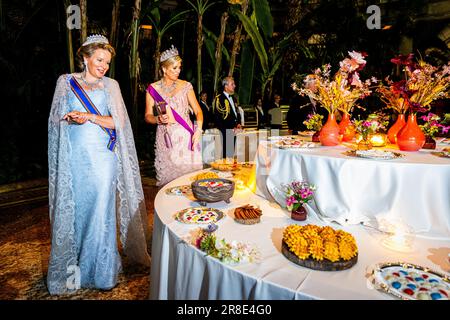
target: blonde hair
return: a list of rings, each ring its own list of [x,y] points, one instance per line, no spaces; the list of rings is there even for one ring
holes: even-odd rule
[[[84,60],[85,57],[90,58],[94,53],[97,49],[101,49],[106,50],[111,53],[111,58],[113,58],[114,57],[116,53],[114,48],[109,44],[103,43],[94,43],[83,46],[81,46],[78,50],[76,56],[77,63],[78,67],[83,71],[85,67]]]
[[[182,62],[182,60],[180,56],[176,55],[176,56],[171,57],[166,60],[162,61],[160,65],[160,75],[162,78],[163,74],[163,68],[167,68],[172,65],[176,63],[177,62]]]

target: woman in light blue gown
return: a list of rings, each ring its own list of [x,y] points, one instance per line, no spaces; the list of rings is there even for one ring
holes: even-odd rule
[[[103,36],[95,35],[88,38],[79,51],[79,57],[83,63],[83,73],[64,75],[58,79],[49,119],[49,188],[50,218],[52,226],[52,244],[47,279],[48,290],[52,294],[61,294],[70,293],[80,288],[95,288],[107,290],[116,286],[121,268],[121,259],[118,249],[116,226],[119,226],[120,238],[124,253],[133,262],[149,265],[149,256],[147,250],[147,216],[132,131],[118,83],[114,80],[104,76],[108,69],[114,50]]]

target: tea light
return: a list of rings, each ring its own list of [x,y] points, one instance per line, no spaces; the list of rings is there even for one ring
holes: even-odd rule
[[[371,144],[375,147],[382,147],[386,145],[386,136],[387,135],[378,133],[376,134],[371,135],[370,140]]]
[[[381,242],[382,245],[392,250],[402,252],[411,252],[413,247],[415,236],[411,229],[407,225],[400,223],[395,224],[388,224],[384,226],[385,231],[386,235],[384,237]]]

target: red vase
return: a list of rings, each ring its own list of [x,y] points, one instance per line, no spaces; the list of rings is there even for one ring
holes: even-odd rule
[[[351,123],[350,116],[346,111],[343,115],[341,122],[339,124],[339,128],[340,128],[339,132],[342,136],[342,141],[350,141],[354,138],[355,134],[355,128],[353,124]]]
[[[436,149],[436,142],[432,137],[428,136],[426,136],[425,141],[425,142],[422,148],[425,149]]]
[[[393,144],[396,144],[397,140],[397,135],[398,133],[406,123],[405,118],[405,114],[401,113],[399,113],[396,121],[387,132],[389,141]]]
[[[307,214],[307,212],[303,205],[300,206],[296,209],[298,210],[292,210],[291,213],[291,219],[298,221],[302,221],[306,220]]]
[[[322,128],[320,132],[319,138],[322,145],[327,146],[335,146],[339,144],[341,139],[339,132],[339,127],[336,121],[336,117],[335,117],[334,113],[329,113],[327,121],[323,127]]]
[[[312,138],[312,142],[320,142],[319,135],[320,137],[320,131],[321,130],[317,131],[313,134]]]
[[[424,145],[425,141],[425,136],[420,128],[417,123],[417,118],[416,114],[410,114],[407,121],[405,126],[398,132],[397,137],[397,144],[400,150],[407,151],[418,151]]]

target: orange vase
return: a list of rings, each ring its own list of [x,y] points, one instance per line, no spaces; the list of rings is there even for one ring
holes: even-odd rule
[[[355,134],[355,128],[353,124],[351,123],[350,116],[346,111],[343,115],[341,122],[339,124],[340,131],[339,132],[342,136],[342,141],[350,141],[354,138]]]
[[[322,145],[327,146],[335,146],[339,144],[341,139],[340,137],[339,130],[339,126],[336,121],[336,117],[335,117],[334,113],[329,113],[327,121],[320,131],[320,134],[319,139]]]
[[[398,133],[406,123],[405,118],[405,114],[401,113],[399,113],[396,121],[387,132],[389,141],[393,144],[396,144],[397,140],[397,135]]]
[[[400,150],[407,151],[418,151],[424,145],[425,141],[425,136],[420,128],[417,123],[417,118],[416,114],[410,114],[407,121],[405,126],[398,132],[397,137],[397,144]]]

